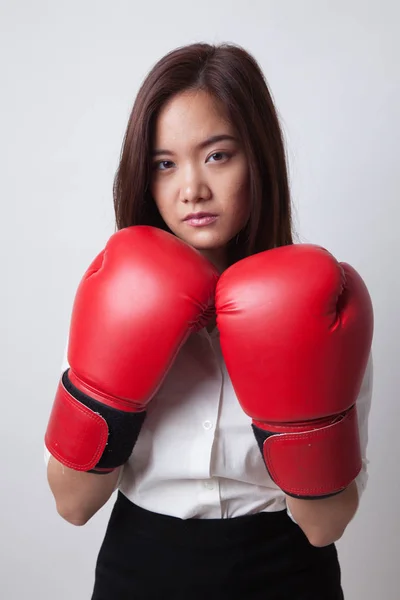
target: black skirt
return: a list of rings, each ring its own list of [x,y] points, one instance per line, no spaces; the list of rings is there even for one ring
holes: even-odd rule
[[[119,491],[97,562],[92,600],[198,600],[232,600],[238,598],[244,600],[343,600],[337,551],[334,545],[318,548],[311,546],[299,527],[290,519],[285,511],[226,519],[180,519],[150,512],[136,506]]]

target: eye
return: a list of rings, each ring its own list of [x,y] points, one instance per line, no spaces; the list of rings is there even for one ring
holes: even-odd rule
[[[154,168],[157,170],[167,170],[173,167],[174,165],[175,164],[171,161],[167,160],[164,160],[154,163]]]
[[[209,159],[214,159],[210,162],[220,162],[224,160],[225,159],[229,158],[229,154],[225,152],[215,152],[209,156],[207,160],[208,163],[211,160]]]

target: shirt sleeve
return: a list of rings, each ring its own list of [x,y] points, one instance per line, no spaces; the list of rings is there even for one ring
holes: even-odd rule
[[[368,477],[367,467],[369,462],[367,458],[368,432],[368,423],[371,406],[373,383],[373,359],[371,352],[359,394],[356,401],[361,450],[362,464],[361,470],[355,480],[358,492],[358,497],[360,498],[367,485]],[[288,506],[287,508],[288,515],[296,523]]]
[[[373,359],[371,353],[364,378],[356,404],[357,409],[362,461],[362,468],[356,479],[356,482],[359,499],[367,486],[368,474],[367,468],[369,462],[367,458],[368,432],[368,424],[372,398],[373,384]]]

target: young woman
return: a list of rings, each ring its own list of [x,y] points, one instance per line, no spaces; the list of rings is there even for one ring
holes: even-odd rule
[[[140,89],[129,120],[114,189],[117,231],[86,272],[76,295],[69,336],[68,359],[56,396],[46,435],[49,483],[60,515],[73,524],[83,525],[119,490],[97,563],[93,600],[190,599],[256,599],[337,600],[343,597],[335,545],[355,513],[366,481],[367,422],[372,386],[371,342],[373,316],[368,292],[357,272],[314,245],[293,244],[290,199],[284,145],[276,111],[259,65],[244,49],[231,45],[193,44],[170,52],[154,66]]]

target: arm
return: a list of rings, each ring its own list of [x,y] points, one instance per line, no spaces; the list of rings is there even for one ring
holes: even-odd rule
[[[89,519],[108,501],[117,485],[118,478],[121,469],[116,469],[108,474],[100,476],[96,474],[77,471],[69,468],[63,465],[52,456],[50,456],[47,469],[47,476],[49,485],[54,497],[58,513],[68,522],[74,525],[80,526],[86,524]]]
[[[373,359],[371,353],[357,402],[357,410],[363,468],[356,479],[345,491],[338,495],[319,500],[304,500],[286,496],[287,505],[289,514],[301,528],[313,546],[324,546],[337,541],[343,534],[347,526],[354,516],[357,510],[360,498],[365,487],[368,476],[367,471],[367,462],[366,453],[368,441],[368,420],[371,404],[373,385]]]
[[[300,244],[280,247],[248,257],[234,264],[222,274],[217,285],[216,304],[222,352],[241,406],[252,419],[253,430],[271,479],[288,497],[288,509],[313,545],[324,546],[339,538],[357,510],[360,492],[366,483],[365,436],[360,429],[360,416],[364,411],[357,402],[367,364],[373,338],[373,307],[367,287],[361,277],[349,264],[339,262],[325,249],[312,245]]]
[[[88,268],[78,287],[72,312],[68,345],[68,367],[61,376],[45,434],[46,448],[52,457],[48,464],[48,481],[56,502],[58,512],[69,522],[82,525],[107,502],[116,486],[121,467],[129,460],[146,415],[147,406],[164,378],[178,351],[192,331],[205,325],[208,320],[218,274],[211,263],[189,246],[171,234],[155,228],[142,226],[126,228],[114,234]],[[160,336],[168,328],[168,332],[160,342]]]
[[[303,531],[312,545],[319,547],[326,546],[335,542],[342,536],[347,526],[356,513],[358,506],[358,494],[356,482],[354,480],[347,489],[338,495],[317,500],[299,499],[287,496],[287,505],[293,518]]]
[[[110,473],[99,477],[94,474],[74,470],[65,466],[50,454],[45,446],[45,463],[47,467],[47,480],[55,501],[57,512],[62,518],[71,524],[78,526],[85,525],[107,502],[117,487],[122,474],[123,466]],[[68,342],[65,351],[61,372],[63,373],[70,368],[67,355]]]

